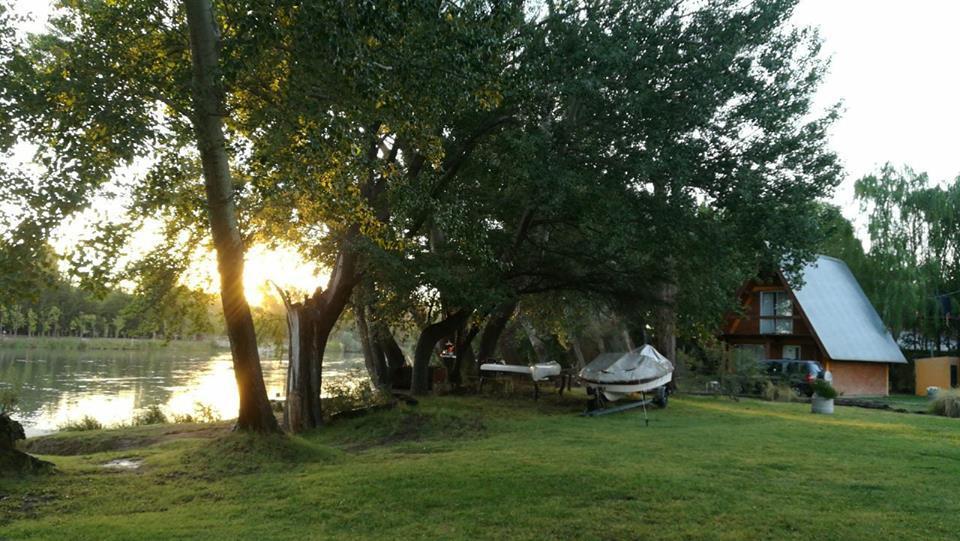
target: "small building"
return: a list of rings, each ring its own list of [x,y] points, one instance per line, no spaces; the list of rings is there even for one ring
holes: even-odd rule
[[[958,386],[958,370],[960,370],[960,357],[944,357],[919,358],[915,360],[915,395],[920,396],[926,396],[928,387],[934,386],[943,389],[954,388]]]
[[[728,315],[720,338],[729,346],[758,359],[789,359],[817,361],[833,374],[833,385],[846,396],[887,395],[889,391],[889,364],[906,364],[906,359],[846,264],[839,259],[819,255],[816,260],[803,269],[803,285],[797,289],[791,288],[781,271],[765,279],[753,280],[744,285],[738,294],[743,309],[741,313]]]

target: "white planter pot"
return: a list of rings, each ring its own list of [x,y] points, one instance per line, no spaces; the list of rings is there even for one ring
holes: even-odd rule
[[[834,399],[826,399],[813,395],[811,402],[811,412],[817,414],[833,414],[834,410]]]

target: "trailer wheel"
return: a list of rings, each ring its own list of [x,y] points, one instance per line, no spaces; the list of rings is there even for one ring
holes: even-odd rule
[[[668,391],[666,386],[662,386],[657,389],[657,393],[654,399],[654,404],[661,408],[666,408],[668,403]]]

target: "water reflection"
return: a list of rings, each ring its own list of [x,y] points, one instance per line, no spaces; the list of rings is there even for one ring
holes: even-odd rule
[[[88,415],[108,426],[132,421],[138,409],[153,405],[161,405],[167,414],[193,414],[198,403],[205,405],[224,418],[235,418],[239,403],[229,351],[204,354],[162,351],[78,351],[0,350],[0,386],[18,388],[18,412],[16,416],[23,424],[29,437],[56,431],[59,426]],[[362,357],[348,354],[341,358],[326,360],[324,370],[325,383],[333,383],[355,373],[363,366]],[[262,362],[266,387],[270,398],[282,398],[287,362],[266,358]]]

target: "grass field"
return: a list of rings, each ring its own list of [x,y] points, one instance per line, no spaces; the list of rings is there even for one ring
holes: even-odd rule
[[[896,394],[896,395],[869,397],[862,397],[863,400],[875,402],[888,405],[892,408],[897,409],[903,409],[912,412],[929,412],[931,403],[929,397],[903,394]]]
[[[676,398],[666,410],[653,411],[647,428],[639,411],[596,418],[577,417],[580,401],[565,402],[443,397],[337,424],[307,436],[271,440],[228,433],[225,425],[171,425],[58,435],[28,442],[33,452],[73,454],[43,456],[59,465],[60,473],[39,480],[0,480],[0,539],[805,539],[956,539],[960,533],[960,500],[951,493],[960,476],[960,422],[951,419],[840,407],[833,417],[810,415],[808,405],[711,398]],[[137,470],[113,470],[101,465],[118,457],[143,461]]]

